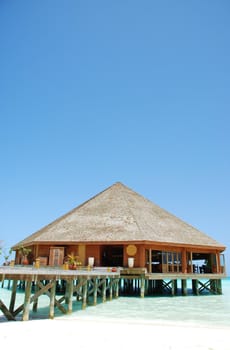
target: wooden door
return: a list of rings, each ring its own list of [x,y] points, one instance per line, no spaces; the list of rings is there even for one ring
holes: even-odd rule
[[[64,247],[51,247],[50,250],[49,261],[49,265],[54,266],[59,266],[63,264],[64,256]]]

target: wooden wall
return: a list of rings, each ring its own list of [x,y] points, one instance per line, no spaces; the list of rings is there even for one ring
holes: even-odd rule
[[[220,260],[220,251],[214,248],[194,246],[186,247],[162,244],[158,243],[159,244],[133,244],[132,242],[128,242],[123,244],[121,243],[120,245],[116,244],[91,244],[49,245],[35,245],[31,247],[32,249],[30,264],[38,257],[42,258],[47,259],[47,264],[49,264],[50,256],[50,248],[53,246],[62,248],[65,256],[72,253],[78,257],[84,267],[88,265],[88,257],[92,256],[95,260],[94,265],[97,266],[102,266],[102,253],[103,249],[107,246],[116,247],[123,247],[123,268],[128,266],[129,251],[127,248],[131,245],[136,247],[136,251],[134,255],[130,255],[134,257],[134,267],[146,267],[146,250],[157,250],[167,252],[181,252],[181,272],[185,273],[189,271],[187,271],[188,256],[192,256],[193,253],[198,253],[200,252],[210,254],[214,254],[216,258],[214,259],[216,260],[215,267],[217,272],[221,271]],[[20,257],[16,253],[16,264],[20,264]],[[122,262],[118,264],[122,266]],[[110,252],[110,249],[107,250]]]

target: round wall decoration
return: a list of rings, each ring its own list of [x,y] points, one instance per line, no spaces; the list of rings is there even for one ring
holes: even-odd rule
[[[135,255],[137,251],[137,247],[134,245],[128,245],[126,249],[127,254],[130,256],[134,256]]]

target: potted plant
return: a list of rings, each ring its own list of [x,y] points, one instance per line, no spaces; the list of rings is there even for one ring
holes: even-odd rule
[[[73,254],[75,253],[72,253],[67,255],[67,260],[69,268],[69,269],[74,270],[76,270],[78,266],[82,265],[81,264],[81,263],[78,259],[80,258],[77,256]]]
[[[29,263],[28,258],[28,256],[31,251],[31,249],[27,247],[21,246],[18,249],[19,254],[21,257],[21,264],[26,265],[30,264]]]

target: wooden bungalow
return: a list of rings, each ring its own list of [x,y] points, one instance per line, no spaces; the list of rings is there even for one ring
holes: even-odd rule
[[[12,248],[16,251],[16,263],[20,264],[19,248],[23,246],[31,249],[29,256],[29,263],[33,264],[39,257],[41,265],[59,266],[63,264],[66,256],[70,254],[77,255],[80,262],[86,266],[90,257],[94,257],[94,266],[121,267],[126,268],[130,264],[134,263],[134,268],[143,268],[149,274],[168,274],[172,273],[183,274],[199,273],[218,274],[225,274],[224,254],[225,246],[166,211],[124,185],[118,182],[43,228],[21,241]]]
[[[29,320],[30,303],[33,303],[33,311],[37,310],[38,298],[45,293],[50,299],[49,317],[53,319],[55,306],[64,313],[70,313],[72,309],[73,294],[82,301],[82,309],[86,307],[88,299],[93,297],[93,304],[96,305],[98,296],[104,302],[120,295],[138,295],[142,297],[146,295],[167,294],[174,295],[180,293],[184,296],[188,294],[188,285],[191,285],[193,294],[197,295],[207,291],[214,294],[222,294],[221,278],[226,276],[223,251],[225,247],[210,237],[184,222],[120,183],[115,184],[15,245],[12,249],[16,251],[16,265],[0,267],[0,281],[13,280],[11,297],[8,308],[0,298],[0,309],[8,320],[14,320],[19,313],[23,311],[22,320]],[[18,281],[25,283],[25,295],[23,304],[15,309],[15,304]],[[67,270],[65,261],[67,256],[74,257],[78,256],[78,262],[85,266],[74,271]],[[25,255],[28,255],[30,267],[21,266],[25,261]],[[55,294],[60,286],[64,288],[62,297]],[[35,286],[35,294],[31,296],[33,282]],[[178,280],[181,280],[181,288],[178,288]]]

